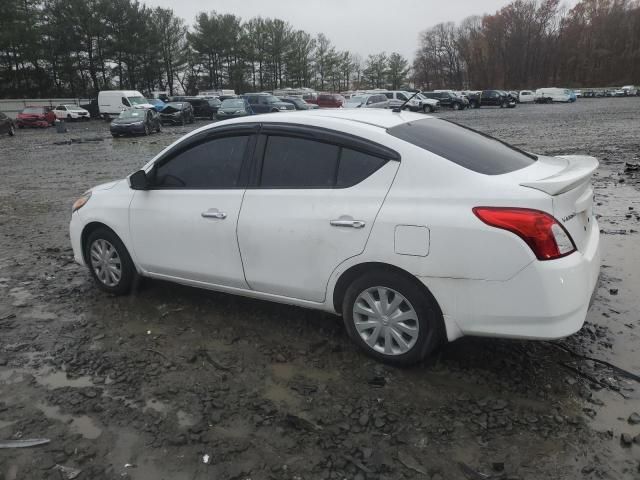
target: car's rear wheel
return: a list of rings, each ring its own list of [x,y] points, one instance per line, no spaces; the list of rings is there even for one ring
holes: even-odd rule
[[[148,124],[146,122],[144,125],[144,135],[147,136],[150,134],[150,129]]]
[[[363,275],[354,281],[347,289],[343,303],[343,314],[346,328],[352,340],[370,356],[387,363],[399,365],[406,365],[420,361],[431,352],[441,343],[443,336],[443,326],[442,315],[434,299],[414,282],[403,275],[392,271],[381,271]]]
[[[14,136],[15,134],[15,128],[13,124],[11,124],[9,125],[8,134],[10,136]]]
[[[456,102],[454,102],[453,105],[453,109],[456,110],[460,110],[460,104]]]
[[[156,132],[159,133],[161,132],[161,124],[159,121],[156,129]]]
[[[129,292],[137,274],[129,253],[122,242],[114,232],[106,228],[98,228],[88,236],[85,246],[85,259],[93,278],[101,289],[115,295],[122,295]]]

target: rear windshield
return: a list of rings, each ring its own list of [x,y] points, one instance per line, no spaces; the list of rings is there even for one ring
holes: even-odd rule
[[[44,111],[45,110],[41,107],[26,107],[22,112],[22,113],[29,114],[42,114]]]
[[[492,137],[482,133],[446,120],[431,118],[403,124],[388,129],[388,133],[396,137],[440,156],[472,171],[488,175],[496,175],[512,172],[528,166],[537,160],[536,156],[529,154]]]

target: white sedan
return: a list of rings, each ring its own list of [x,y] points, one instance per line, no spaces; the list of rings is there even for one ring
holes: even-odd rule
[[[85,109],[73,104],[67,104],[63,105],[58,105],[52,110],[55,115],[57,119],[64,120],[90,120],[90,113]]]
[[[585,156],[539,157],[447,121],[414,113],[369,109],[345,109],[252,116],[211,124],[194,131],[173,143],[128,178],[92,188],[76,201],[72,209],[70,237],[76,261],[88,267],[99,288],[116,295],[128,293],[137,275],[342,314],[349,336],[370,355],[389,363],[406,364],[420,360],[442,343],[467,335],[549,339],[567,336],[581,329],[600,270],[599,229],[592,211],[591,177],[599,162]]]

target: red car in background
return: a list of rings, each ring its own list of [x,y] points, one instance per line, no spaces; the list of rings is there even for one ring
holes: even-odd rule
[[[338,108],[342,107],[345,99],[342,95],[336,94],[328,94],[322,93],[318,95],[317,101],[317,105],[321,108]]]
[[[50,107],[36,106],[27,106],[22,112],[17,115],[16,122],[18,128],[31,127],[46,127],[54,125],[56,117]]]

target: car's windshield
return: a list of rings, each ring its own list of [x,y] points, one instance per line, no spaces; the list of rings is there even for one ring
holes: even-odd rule
[[[28,107],[24,109],[22,113],[31,114],[42,114],[43,112],[43,108],[39,107]]]
[[[362,96],[352,96],[351,98],[346,101],[346,103],[353,104],[361,104],[366,102],[367,98],[368,97]]]
[[[63,105],[63,106],[69,109],[78,109],[81,108],[76,105],[70,104],[67,104]]]
[[[244,108],[244,101],[240,99],[228,99],[223,101],[220,108]]]
[[[265,98],[266,102],[267,103],[271,104],[272,103],[280,102],[280,101],[277,97],[269,95],[270,96],[266,96],[262,97]]]
[[[136,118],[143,119],[144,117],[144,110],[136,109],[128,109],[130,110],[125,110],[120,113],[119,118]]]
[[[143,97],[139,97],[135,96],[137,97],[127,97],[131,105],[139,105],[148,103],[147,99]]]
[[[183,107],[183,103],[177,102],[170,102],[166,104],[166,107],[172,107],[175,109],[182,109]]]

